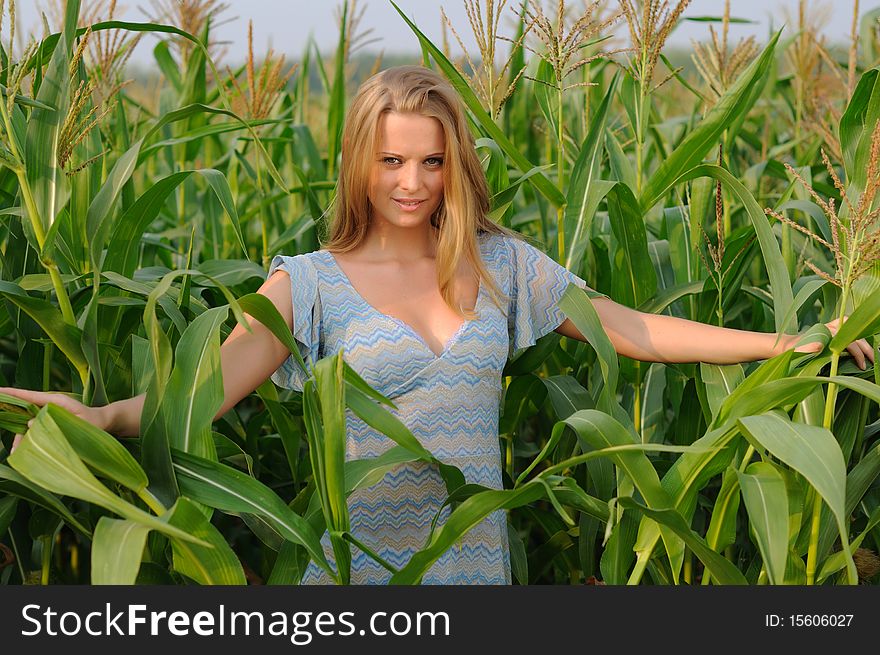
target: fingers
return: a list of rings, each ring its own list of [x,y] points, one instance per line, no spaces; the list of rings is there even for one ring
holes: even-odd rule
[[[846,350],[850,353],[858,367],[862,370],[865,370],[865,355],[855,341],[847,346]]]
[[[0,387],[0,392],[13,396],[34,404],[41,406],[50,400],[53,394],[42,392],[16,388]]]
[[[876,355],[875,349],[871,343],[866,339],[860,339],[848,345],[846,350],[850,353],[861,370],[866,370],[867,362],[874,364]],[[833,337],[839,330],[841,324],[847,320],[849,316],[845,315],[842,322],[839,318],[826,323],[826,325]]]
[[[852,343],[847,347],[847,351],[851,354],[855,362],[861,370],[866,370],[867,363],[875,364],[876,351],[867,339],[861,339]]]
[[[50,403],[63,407],[72,411],[74,407],[79,402],[62,393],[54,392],[46,392],[33,390],[14,388],[9,388],[1,387],[0,392],[13,396],[40,407]]]
[[[856,342],[867,358],[872,364],[875,363],[875,349],[867,339],[861,339]]]
[[[795,352],[800,353],[813,353],[821,351],[823,347],[822,343],[817,341],[809,342],[805,344],[800,345],[795,348]]]
[[[14,452],[25,436],[20,434],[15,434],[11,448],[10,453]],[[30,429],[35,419],[30,419],[27,423],[27,427]]]

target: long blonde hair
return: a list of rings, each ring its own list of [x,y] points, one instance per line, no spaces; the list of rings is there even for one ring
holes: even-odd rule
[[[445,153],[443,167],[444,197],[430,222],[438,229],[437,260],[438,287],[445,302],[459,315],[471,318],[473,313],[462,309],[454,296],[454,276],[463,257],[496,299],[502,295],[483,264],[477,241],[478,233],[512,234],[488,218],[490,199],[488,187],[458,95],[448,82],[432,70],[418,66],[401,66],[387,69],[367,79],[360,87],[349,108],[342,136],[341,163],[332,220],[325,248],[335,252],[347,252],[358,246],[366,235],[372,207],[368,198],[370,172],[379,137],[378,128],[380,117],[387,112],[412,113],[437,119],[442,126],[445,139]]]

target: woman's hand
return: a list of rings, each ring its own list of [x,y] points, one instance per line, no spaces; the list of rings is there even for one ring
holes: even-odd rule
[[[868,360],[874,365],[875,359],[875,355],[874,348],[870,345],[866,339],[861,339],[849,344],[846,349],[852,356],[860,369],[866,370],[866,360]],[[811,342],[795,348],[795,352],[817,352],[823,349],[821,342]],[[838,332],[841,322],[839,318],[825,324],[833,337]],[[798,335],[791,335],[788,347],[792,347],[802,338]],[[849,316],[844,316],[845,321]]]
[[[41,407],[48,403],[61,407],[101,429],[106,430],[108,426],[108,420],[104,408],[92,408],[65,394],[48,392],[43,392],[13,388],[0,387],[0,392],[16,397]],[[15,434],[12,448],[13,452],[22,439],[23,435]]]

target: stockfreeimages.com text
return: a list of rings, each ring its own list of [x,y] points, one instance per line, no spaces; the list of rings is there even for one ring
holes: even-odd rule
[[[125,636],[134,637],[168,635],[181,637],[193,635],[210,637],[245,635],[287,637],[293,645],[308,645],[317,636],[404,636],[408,635],[450,636],[450,621],[447,612],[373,612],[362,627],[357,627],[354,612],[300,611],[290,613],[279,611],[230,611],[222,604],[214,612],[152,611],[144,604],[131,604],[118,611],[107,602],[103,610],[85,613],[67,610],[62,612],[35,604],[25,605],[22,609],[22,617],[28,626],[20,634],[27,637],[33,636],[70,637],[84,634],[91,636]]]

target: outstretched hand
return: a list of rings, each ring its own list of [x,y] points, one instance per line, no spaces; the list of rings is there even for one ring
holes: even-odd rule
[[[846,349],[854,359],[860,370],[866,370],[866,360],[873,364],[875,363],[875,352],[873,348],[866,339],[860,339],[849,344]],[[794,352],[817,352],[822,350],[823,346],[821,342],[812,342],[796,347]],[[840,327],[841,323],[841,319],[836,319],[825,324],[832,336],[836,335]],[[793,336],[793,342],[795,343],[801,338],[798,336]],[[844,316],[845,321],[849,316]]]
[[[1,392],[41,407],[49,403],[56,405],[66,410],[101,429],[106,430],[106,421],[100,408],[92,408],[67,395],[60,393],[35,391],[23,389],[0,387]],[[14,451],[24,436],[16,433],[11,450]]]

